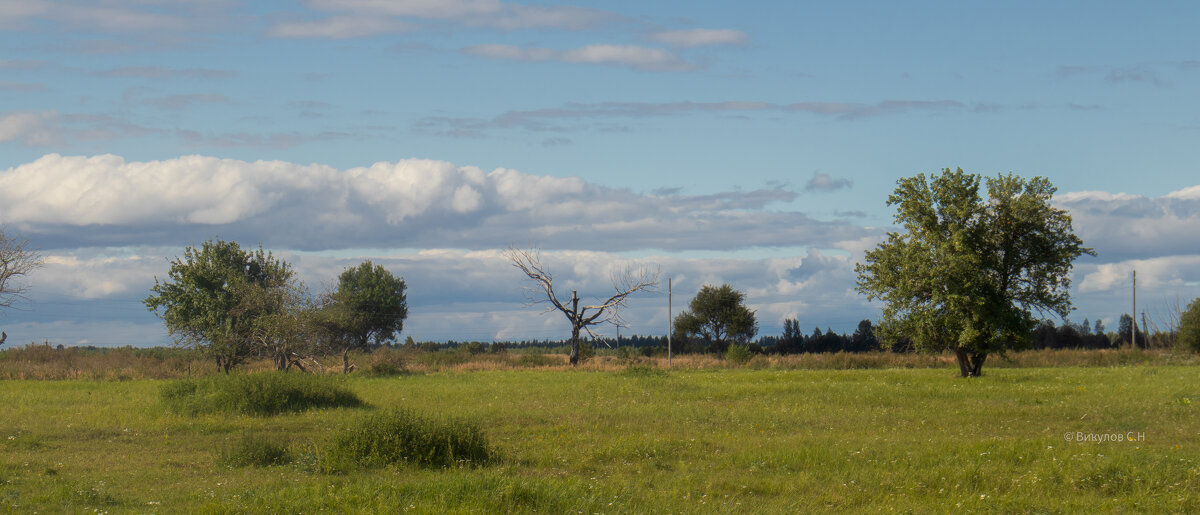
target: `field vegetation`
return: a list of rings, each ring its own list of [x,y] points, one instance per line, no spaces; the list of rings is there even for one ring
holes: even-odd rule
[[[232,384],[261,374],[214,374],[212,364],[187,371],[187,357],[125,349],[106,352],[24,348],[0,352],[3,374],[30,366],[53,378],[62,367],[50,357],[61,351],[80,372],[67,380],[0,380],[0,503],[11,512],[101,511],[146,513],[337,512],[682,512],[947,511],[1068,513],[1081,512],[1199,512],[1200,504],[1200,423],[1194,355],[1140,349],[1013,352],[980,378],[958,379],[953,355],[841,354],[753,357],[743,364],[701,355],[674,359],[669,371],[663,358],[598,356],[572,370],[564,355],[395,351],[359,355],[360,370],[328,384],[354,394],[361,404],[311,405],[269,416],[242,411],[174,410],[163,393],[197,378]],[[133,359],[123,377],[84,373],[91,358],[114,365]],[[249,364],[250,370],[273,368],[266,362]]]

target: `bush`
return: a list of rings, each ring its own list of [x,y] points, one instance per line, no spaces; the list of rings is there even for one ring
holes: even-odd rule
[[[463,422],[437,422],[426,419],[409,410],[391,410],[366,417],[354,426],[342,432],[333,439],[327,458],[339,466],[352,465],[374,467],[398,464],[412,464],[430,467],[448,467],[454,465],[483,465],[491,460],[493,454],[480,428],[476,425]]]
[[[313,408],[336,407],[357,407],[363,405],[362,401],[353,393],[338,385],[338,381],[334,377],[278,372],[222,375],[200,379],[174,381],[163,386],[160,393],[162,400],[169,410],[178,413],[194,415],[202,413],[224,412],[263,416],[268,416],[288,412],[298,412]]]
[[[229,467],[243,467],[250,466],[263,467],[286,464],[291,462],[292,458],[286,445],[279,444],[265,437],[259,436],[246,436],[221,456],[218,462]]]
[[[595,356],[595,349],[592,344],[585,342],[580,342],[579,349],[578,362],[583,363]]]
[[[528,367],[532,368],[541,367],[561,365],[563,363],[557,359],[541,354],[522,354],[515,364],[520,367]]]
[[[742,365],[748,362],[752,358],[752,353],[746,345],[736,344],[732,344],[726,349],[724,356],[727,361],[733,364]]]

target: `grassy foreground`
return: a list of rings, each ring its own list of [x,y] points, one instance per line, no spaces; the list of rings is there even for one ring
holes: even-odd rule
[[[835,370],[721,369],[662,372],[646,368],[617,371],[513,370],[414,374],[386,378],[352,377],[344,384],[371,407],[328,409],[267,417],[211,414],[192,416],[169,413],[158,398],[164,381],[0,381],[0,508],[19,513],[95,510],[118,513],[361,512],[760,512],[860,511],[885,512],[1200,512],[1200,373],[1188,366],[1133,366],[1112,368],[989,369],[982,379],[962,380],[951,369]],[[287,465],[231,468],[220,457],[246,436],[278,440],[297,456],[314,455],[338,430],[376,410],[398,408],[479,423],[499,457],[490,466],[439,468],[403,466],[324,474],[301,459]]]

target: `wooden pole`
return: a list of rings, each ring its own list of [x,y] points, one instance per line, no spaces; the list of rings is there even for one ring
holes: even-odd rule
[[[672,342],[673,324],[672,301],[672,278],[668,278],[668,333],[667,337],[668,341],[668,367],[670,368],[672,364]]]
[[[1137,347],[1137,314],[1136,291],[1136,270],[1134,270],[1132,275],[1133,281],[1133,292],[1132,296],[1133,304],[1133,310],[1131,314],[1131,341],[1134,347]]]

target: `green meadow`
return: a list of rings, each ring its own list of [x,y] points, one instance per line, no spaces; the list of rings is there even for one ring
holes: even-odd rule
[[[1005,513],[1152,512],[1200,513],[1200,376],[1194,366],[1134,365],[1113,367],[989,368],[982,378],[962,380],[952,368],[845,370],[710,368],[667,371],[650,366],[605,370],[535,370],[430,371],[375,378],[362,374],[330,379],[362,400],[358,407],[319,407],[272,415],[173,410],[160,393],[175,380],[0,380],[0,505],[10,512],[211,513],[551,512],[614,513],[705,512],[1001,512]],[[365,417],[395,409],[410,410],[434,422],[467,423],[481,429],[493,456],[485,463],[432,466],[404,463],[369,466],[329,467],[331,442]],[[272,464],[232,460],[249,442],[267,442],[287,455]]]

